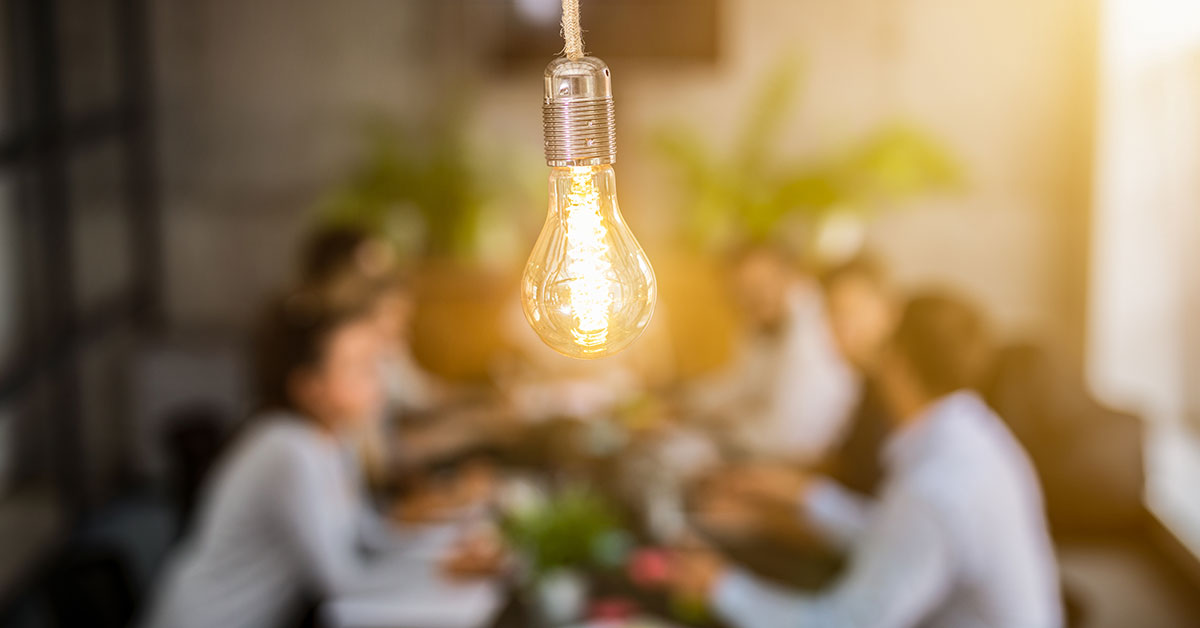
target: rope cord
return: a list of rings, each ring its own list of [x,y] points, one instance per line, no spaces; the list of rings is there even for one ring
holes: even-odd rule
[[[583,57],[584,53],[582,31],[580,24],[579,0],[562,0],[562,32],[565,44],[564,53],[568,59],[575,61]]]

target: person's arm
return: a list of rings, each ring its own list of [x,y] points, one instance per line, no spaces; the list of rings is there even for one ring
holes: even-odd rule
[[[756,503],[766,520],[779,530],[804,529],[810,534],[814,533],[830,544],[845,549],[861,537],[876,507],[872,499],[853,492],[829,479],[797,470],[790,465],[764,464],[735,468],[726,475],[725,484],[734,494]],[[797,525],[802,522],[808,525]]]
[[[369,553],[368,560],[412,564],[434,564],[452,553],[455,547],[471,529],[468,520],[420,523],[403,523],[394,521],[365,506],[359,520],[359,546]]]
[[[884,505],[855,550],[849,570],[838,584],[825,593],[813,595],[795,594],[765,583],[742,571],[732,570],[718,580],[711,593],[714,610],[728,623],[738,628],[781,628],[818,626],[832,628],[869,626],[873,628],[906,628],[920,624],[946,595],[952,582],[953,564],[952,553],[946,538],[927,505],[916,499],[896,499]]]
[[[357,532],[357,540],[359,547],[374,555],[405,553],[424,545],[423,540],[427,538],[428,526],[411,526],[394,523],[365,503],[359,509]]]
[[[321,468],[319,456],[310,456],[297,443],[286,443],[276,451],[270,467],[270,485],[277,489],[272,505],[275,524],[298,556],[301,567],[320,594],[331,597],[351,593],[385,589],[397,585],[398,571],[393,561],[366,561],[360,554],[361,513],[360,502],[351,494],[331,494],[327,489],[331,481],[324,475],[329,470]]]
[[[874,499],[855,493],[828,479],[818,478],[810,481],[800,500],[801,516],[811,523],[820,535],[830,542],[844,549],[853,545],[865,532],[876,508]]]

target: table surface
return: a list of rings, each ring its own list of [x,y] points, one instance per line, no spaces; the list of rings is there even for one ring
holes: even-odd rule
[[[644,519],[638,505],[630,503],[618,483],[618,472],[628,463],[629,447],[599,456],[587,449],[587,425],[570,421],[552,421],[541,424],[514,440],[521,445],[500,455],[502,466],[536,473],[554,470],[546,476],[569,475],[598,491],[624,511],[634,536],[645,541],[650,536],[638,525]],[[842,558],[823,547],[781,547],[778,543],[761,541],[739,544],[716,538],[710,538],[727,558],[767,579],[800,590],[815,590],[826,586],[842,568]],[[664,592],[652,592],[640,589],[619,575],[589,573],[591,599],[619,599],[632,602],[640,615],[661,618],[670,625],[703,628],[720,626],[716,621],[681,621],[672,610],[670,600]],[[528,628],[539,624],[519,591],[511,590],[503,610],[493,624],[494,628]]]

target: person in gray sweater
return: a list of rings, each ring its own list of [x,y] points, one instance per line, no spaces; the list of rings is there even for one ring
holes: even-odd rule
[[[217,470],[204,496],[198,520],[171,563],[142,624],[147,628],[268,628],[282,625],[310,595],[324,600],[379,591],[411,590],[437,580],[439,568],[430,544],[449,550],[453,540],[444,534],[432,539],[415,530],[405,534],[375,516],[364,500],[347,437],[376,417],[382,394],[378,372],[378,333],[369,316],[369,304],[331,303],[313,291],[299,291],[271,305],[258,339],[257,387],[262,411],[247,425]]]

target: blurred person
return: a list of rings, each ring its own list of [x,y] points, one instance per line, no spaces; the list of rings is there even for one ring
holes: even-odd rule
[[[412,353],[408,334],[415,305],[410,284],[400,271],[392,248],[384,239],[359,228],[347,226],[330,226],[317,229],[302,244],[299,263],[301,285],[313,286],[324,291],[333,299],[345,298],[353,300],[366,290],[374,290],[373,315],[383,342],[385,392],[389,404],[400,410],[425,411],[434,407],[448,396],[448,385],[421,369]]]
[[[839,354],[833,338],[819,285],[814,278],[799,271],[791,256],[784,249],[758,246],[739,251],[732,264],[733,290],[746,324],[744,343],[726,369],[693,385],[685,401],[686,412],[723,430],[738,449],[751,456],[762,455],[809,464],[817,463],[840,436],[857,396],[859,384],[851,366]]]
[[[367,425],[359,436],[359,451],[371,485],[377,489],[395,485],[398,468],[412,470],[477,446],[492,431],[484,429],[496,412],[488,404],[468,403],[470,395],[423,369],[413,354],[410,333],[415,303],[412,284],[398,266],[392,247],[382,238],[356,226],[323,226],[310,234],[301,248],[299,263],[301,283],[319,290],[332,300],[362,300],[366,294],[379,337],[379,366],[384,385],[384,400],[379,407],[384,419]]]
[[[307,235],[301,245],[298,260],[298,284],[320,293],[322,298],[332,303],[364,303],[380,331],[380,370],[385,372],[390,353],[385,334],[392,322],[387,320],[388,316],[385,285],[397,270],[394,250],[382,239],[361,228],[347,225],[325,225],[317,228]],[[388,420],[363,422],[359,431],[352,436],[365,481],[370,488],[381,488],[391,483],[392,454],[388,445]],[[380,402],[381,413],[386,408],[387,401]],[[401,310],[399,315],[406,314],[407,310]]]
[[[874,257],[864,254],[827,269],[820,276],[831,333],[842,356],[859,372],[868,373],[874,370],[893,331],[898,313],[894,292],[886,272],[881,263]]]
[[[348,277],[381,278],[395,270],[397,263],[394,251],[385,240],[362,228],[344,225],[320,226],[308,234],[302,243],[298,261],[299,283],[303,285],[327,284]]]
[[[848,489],[867,495],[874,495],[883,476],[881,453],[892,423],[880,394],[876,373],[880,357],[894,327],[897,309],[892,289],[880,264],[872,257],[861,255],[823,271],[820,278],[830,329],[839,353],[854,369],[860,380],[857,402],[839,439],[832,445],[821,463],[813,466]],[[797,548],[823,550],[819,538],[809,533],[795,517],[790,503],[776,509],[770,504],[749,502],[730,492],[719,470],[694,486],[692,491],[693,517],[707,531],[726,538],[767,537],[776,542],[796,542]]]
[[[882,399],[875,371],[884,349],[894,329],[899,308],[895,292],[882,265],[873,257],[861,255],[824,271],[820,277],[831,330],[840,354],[852,365],[860,380],[857,401],[840,438],[830,451],[821,467],[834,479],[847,488],[865,494],[875,494],[883,476],[881,452],[893,422]]]
[[[220,464],[206,492],[198,520],[172,562],[144,624],[149,627],[266,627],[282,625],[309,595],[320,599],[413,586],[436,575],[428,560],[406,551],[403,538],[367,508],[347,450],[347,437],[375,418],[382,395],[377,365],[378,335],[365,305],[333,304],[314,290],[293,292],[269,307],[256,341],[256,386],[261,409]],[[375,560],[368,561],[362,552],[373,551]]]
[[[833,483],[777,467],[746,469],[738,489],[750,497],[804,513],[814,526],[851,553],[848,568],[829,589],[811,594],[792,592],[765,583],[739,569],[727,566],[714,552],[693,549],[679,553],[672,578],[677,592],[706,599],[726,622],[740,628],[871,626],[877,628],[918,626],[1035,628],[1061,626],[1063,621],[1055,561],[1035,474],[1025,453],[1001,420],[970,390],[989,360],[988,341],[981,318],[967,305],[943,296],[921,296],[909,302],[878,364],[880,389],[897,425],[885,448],[888,476],[879,500],[868,500]]]

